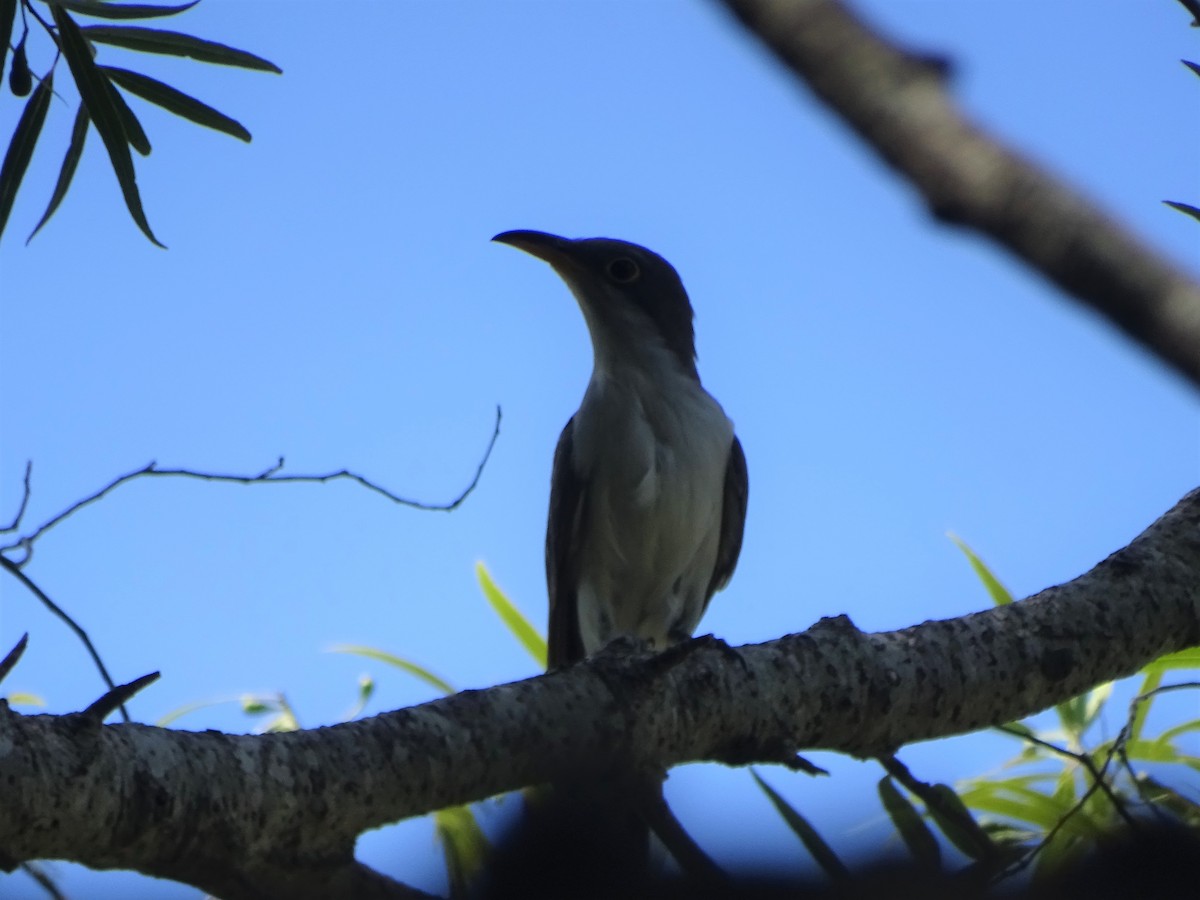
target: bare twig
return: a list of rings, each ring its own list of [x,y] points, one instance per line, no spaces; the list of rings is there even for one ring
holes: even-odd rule
[[[944,87],[944,67],[930,64],[928,55],[911,53],[882,37],[838,0],[722,0],[739,19],[894,168],[920,191],[935,217],[983,233],[1078,300],[1099,313],[1200,387],[1200,284],[1138,240],[1083,195],[1066,186],[971,122],[954,106]]]
[[[1104,793],[1117,812],[1130,828],[1136,830],[1138,824],[1125,807],[1125,803],[1115,793],[1106,778],[1107,770],[1112,761],[1115,748],[1121,741],[1119,737],[1107,754],[1103,765],[1098,768],[1089,753],[1072,751],[1031,734],[1001,724],[996,729],[1044,748],[1055,754],[1071,759],[1087,770],[1092,780],[1092,785],[1078,802],[1047,836],[1043,843],[1048,842],[1065,821],[1082,808],[1084,804],[1097,789]]]
[[[181,477],[214,482],[249,484],[268,484],[305,482],[320,483],[342,479],[351,480],[395,503],[422,510],[439,511],[451,511],[459,507],[476,488],[499,435],[502,415],[501,407],[497,406],[494,430],[469,485],[451,500],[443,503],[430,503],[402,497],[363,476],[345,469],[326,474],[280,474],[286,462],[282,456],[274,464],[256,475],[242,475],[207,472],[183,468],[161,469],[154,460],[140,468],[117,477],[92,494],[74,503],[45,522],[29,534],[10,544],[0,547],[0,553],[23,548],[27,556],[14,564],[22,567],[28,562],[33,543],[45,533],[81,509],[101,499],[121,485],[138,478],[154,476]]]
[[[52,900],[67,900],[66,896],[60,891],[55,883],[43,870],[41,866],[30,862],[21,863],[20,868],[44,890]]]
[[[22,500],[11,524],[0,529],[0,533],[6,533],[14,531],[18,529],[27,508],[31,492],[31,487],[30,483],[31,477],[32,461],[27,461],[23,480],[24,484]]]
[[[48,610],[63,621],[76,635],[84,645],[99,671],[102,678],[110,691],[115,690],[116,686],[99,655],[86,632],[64,611],[56,604],[23,572],[18,564],[0,554],[0,565],[17,579],[41,601]],[[130,718],[123,704],[119,706],[124,721],[129,722]]]
[[[25,632],[14,647],[5,657],[0,663],[0,682],[2,682],[16,665],[19,661],[25,650],[28,642],[28,633]]]

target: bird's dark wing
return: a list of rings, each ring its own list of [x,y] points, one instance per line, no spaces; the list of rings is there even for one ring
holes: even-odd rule
[[[573,464],[573,416],[562,431],[554,456],[545,552],[549,607],[548,646],[548,668],[553,669],[582,659],[585,655],[579,628],[576,588],[579,574],[579,549],[584,538],[581,532],[585,519],[586,483],[575,472]]]
[[[720,537],[714,569],[708,591],[709,596],[725,587],[734,572],[742,545],[745,519],[748,501],[748,475],[746,461],[739,439],[734,436],[725,475],[720,531]]]

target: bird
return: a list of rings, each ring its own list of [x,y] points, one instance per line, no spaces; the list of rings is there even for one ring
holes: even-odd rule
[[[576,663],[623,639],[659,652],[692,637],[713,595],[728,584],[741,553],[748,498],[746,459],[732,421],[702,385],[697,371],[692,305],[678,273],[665,258],[638,244],[607,238],[572,239],[534,230],[512,230],[492,238],[549,263],[574,295],[590,334],[594,363],[580,406],[563,427],[553,458],[545,550],[549,611],[546,663],[551,671]],[[687,872],[706,878],[720,871],[678,824],[663,800],[662,777],[642,772],[617,783],[578,781],[560,784],[559,799],[543,807],[543,832],[576,849],[574,854],[553,853],[577,884],[606,885],[613,896],[629,895],[630,885],[647,875],[650,829]]]
[[[714,594],[729,584],[742,547],[748,497],[746,458],[732,422],[716,399],[703,388],[697,369],[692,306],[679,274],[665,258],[638,244],[607,238],[572,239],[538,231],[513,229],[492,238],[549,263],[574,295],[589,330],[593,353],[592,372],[579,407],[562,430],[553,459],[545,555],[549,599],[548,668],[560,668],[597,653],[616,639],[626,638],[657,652],[691,638]]]

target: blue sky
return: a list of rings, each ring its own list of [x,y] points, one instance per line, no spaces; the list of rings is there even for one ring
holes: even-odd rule
[[[25,460],[35,461],[28,526],[145,462],[251,475],[283,456],[294,474],[352,469],[402,494],[432,502],[453,498],[469,480],[502,405],[502,434],[476,493],[454,514],[406,510],[349,484],[244,486],[153,478],[131,483],[44,537],[27,572],[86,628],[119,682],[159,669],[164,677],[133,702],[134,715],[149,722],[188,702],[284,690],[306,726],[335,722],[351,707],[361,672],[378,679],[370,713],[432,699],[432,690],[387,667],[325,651],[338,642],[374,645],[425,664],[464,688],[534,675],[534,665],[485,606],[472,571],[478,559],[539,625],[545,616],[542,543],[553,443],[582,394],[591,364],[586,329],[571,296],[547,267],[488,239],[511,227],[634,240],[662,253],[679,269],[695,305],[701,376],[735,421],[750,463],[750,511],[740,568],[701,626],[735,643],[770,639],[843,612],[868,631],[973,612],[989,602],[945,532],[965,537],[1018,596],[1073,578],[1128,541],[1200,481],[1200,409],[1194,391],[1139,349],[983,241],[933,224],[914,195],[712,2],[342,3],[210,0],[166,25],[249,49],[282,66],[283,77],[101,49],[100,61],[148,72],[240,119],[255,136],[249,146],[134,102],[155,149],[136,166],[149,220],[169,252],[150,246],[129,219],[94,133],[63,209],[27,248],[22,242],[49,199],[75,106],[56,102],[0,250],[0,353],[9,376],[0,425],[0,519],[16,510]],[[1178,61],[1200,57],[1200,38],[1177,2],[873,0],[856,6],[893,34],[958,62],[953,91],[975,118],[1089,194],[1161,252],[1197,272],[1198,224],[1161,205],[1163,198],[1200,204],[1198,81]],[[695,765],[672,774],[668,797],[720,861],[806,863],[745,772]],[[30,648],[4,689],[39,693],[53,713],[85,707],[103,688],[78,642],[12,579],[0,579],[0,646],[30,631]],[[851,855],[888,839],[874,795],[878,767],[815,753],[835,776],[820,781],[767,770],[766,777]],[[424,888],[443,886],[429,825],[421,820],[364,836],[361,857]],[[901,755],[921,777],[948,781],[992,769],[1015,749],[1001,738],[977,736],[915,746]],[[198,897],[193,889],[55,866],[74,896]],[[178,727],[248,730],[255,725],[230,704],[184,717]],[[23,876],[0,877],[5,896],[41,896]],[[20,107],[0,96],[0,134],[9,134]]]

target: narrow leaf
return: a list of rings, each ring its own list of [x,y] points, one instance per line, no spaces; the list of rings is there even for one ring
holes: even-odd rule
[[[59,32],[60,45],[87,111],[105,145],[127,207],[136,224],[155,245],[165,248],[153,234],[144,213],[136,182],[136,177],[120,115],[113,105],[111,87],[92,59],[90,48],[79,27],[62,7],[51,3],[51,10]]]
[[[139,121],[120,93],[108,78],[104,77],[104,83],[120,119],[123,131],[130,145],[143,156],[149,155],[151,151],[151,145]]]
[[[463,805],[437,811],[434,815],[435,835],[442,845],[452,897],[466,897],[483,869],[489,848],[487,840],[470,807]]]
[[[1109,682],[1094,688],[1084,696],[1085,703],[1083,727],[1084,733],[1088,730],[1102,711],[1112,692],[1114,682]]]
[[[0,0],[0,76],[3,72],[5,67],[7,53],[11,40],[12,33],[16,17],[17,5],[17,0]]]
[[[752,777],[784,820],[805,846],[813,858],[827,875],[836,880],[844,880],[849,878],[849,870],[833,850],[807,820],[752,769]]]
[[[368,647],[356,645],[337,645],[329,649],[331,652],[344,653],[362,656],[394,666],[428,684],[443,693],[448,695],[456,693],[456,689],[447,682],[429,670],[417,664],[388,652]]]
[[[1086,697],[1082,694],[1060,704],[1054,707],[1063,730],[1072,742],[1077,743],[1082,734],[1083,724],[1085,720],[1086,704]]]
[[[282,70],[274,64],[256,55],[221,44],[178,32],[134,26],[87,25],[81,29],[89,40],[139,51],[186,57],[206,62],[272,72],[281,74]]]
[[[38,85],[27,102],[15,129],[0,169],[0,235],[2,235],[46,117],[52,93],[52,70]]]
[[[51,199],[45,212],[27,239],[27,245],[54,214],[64,198],[70,186],[85,144],[89,121],[85,107],[81,104],[77,112],[70,140]]]
[[[115,20],[156,18],[174,15],[185,11],[195,6],[199,0],[173,6],[163,6],[144,4],[123,4],[104,2],[100,0],[53,0],[59,5],[85,16]]]
[[[941,859],[938,842],[917,810],[909,800],[896,786],[890,776],[886,776],[878,782],[878,792],[883,806],[914,858],[921,864],[931,868],[939,868]]]
[[[547,663],[547,650],[546,641],[532,624],[496,585],[483,562],[476,562],[476,574],[487,600],[511,632],[536,661],[540,668],[545,668]]]
[[[5,695],[4,699],[11,705],[18,705],[40,707],[45,707],[45,702],[43,698],[35,694],[20,692]]]
[[[1148,776],[1144,775],[1138,778],[1139,787],[1142,794],[1152,802],[1166,809],[1179,818],[1186,824],[1195,827],[1196,822],[1200,820],[1200,808],[1195,801],[1167,785]]]
[[[1181,735],[1196,731],[1200,731],[1200,719],[1194,719],[1171,728],[1163,732],[1157,739],[1159,741],[1172,741],[1177,737]]]
[[[1166,670],[1147,667],[1144,671],[1145,675],[1136,700],[1131,706],[1130,727],[1129,740],[1139,740],[1150,710],[1156,696],[1153,692],[1160,686]]]
[[[1200,647],[1195,647],[1165,655],[1148,664],[1141,671],[1146,673],[1182,669],[1200,669]],[[1147,689],[1143,689],[1140,693],[1145,693]]]
[[[930,794],[923,797],[928,812],[944,835],[962,852],[974,859],[981,860],[993,855],[995,848],[988,836],[975,820],[958,794],[948,785],[939,783],[932,786]]]
[[[948,533],[948,537],[955,543],[967,558],[970,565],[987,590],[995,606],[1007,605],[1013,602],[1013,597],[1006,587],[994,576],[990,570],[965,542],[953,533]]]
[[[1200,64],[1195,63],[1187,60],[1180,60],[1186,66],[1194,73],[1200,76]]]
[[[9,88],[15,97],[27,97],[32,89],[32,74],[28,64],[26,52],[27,33],[22,36],[14,51],[14,55],[9,75]]]
[[[199,710],[233,702],[240,702],[236,697],[216,700],[199,701],[184,705],[170,711],[154,723],[160,728],[164,728],[183,716]]]
[[[179,116],[201,125],[226,133],[247,142],[251,141],[251,135],[240,123],[184,93],[153,78],[121,68],[102,66],[101,70],[115,83],[126,90]]]
[[[1200,208],[1184,203],[1172,201],[1162,201],[1167,205],[1200,221]]]

